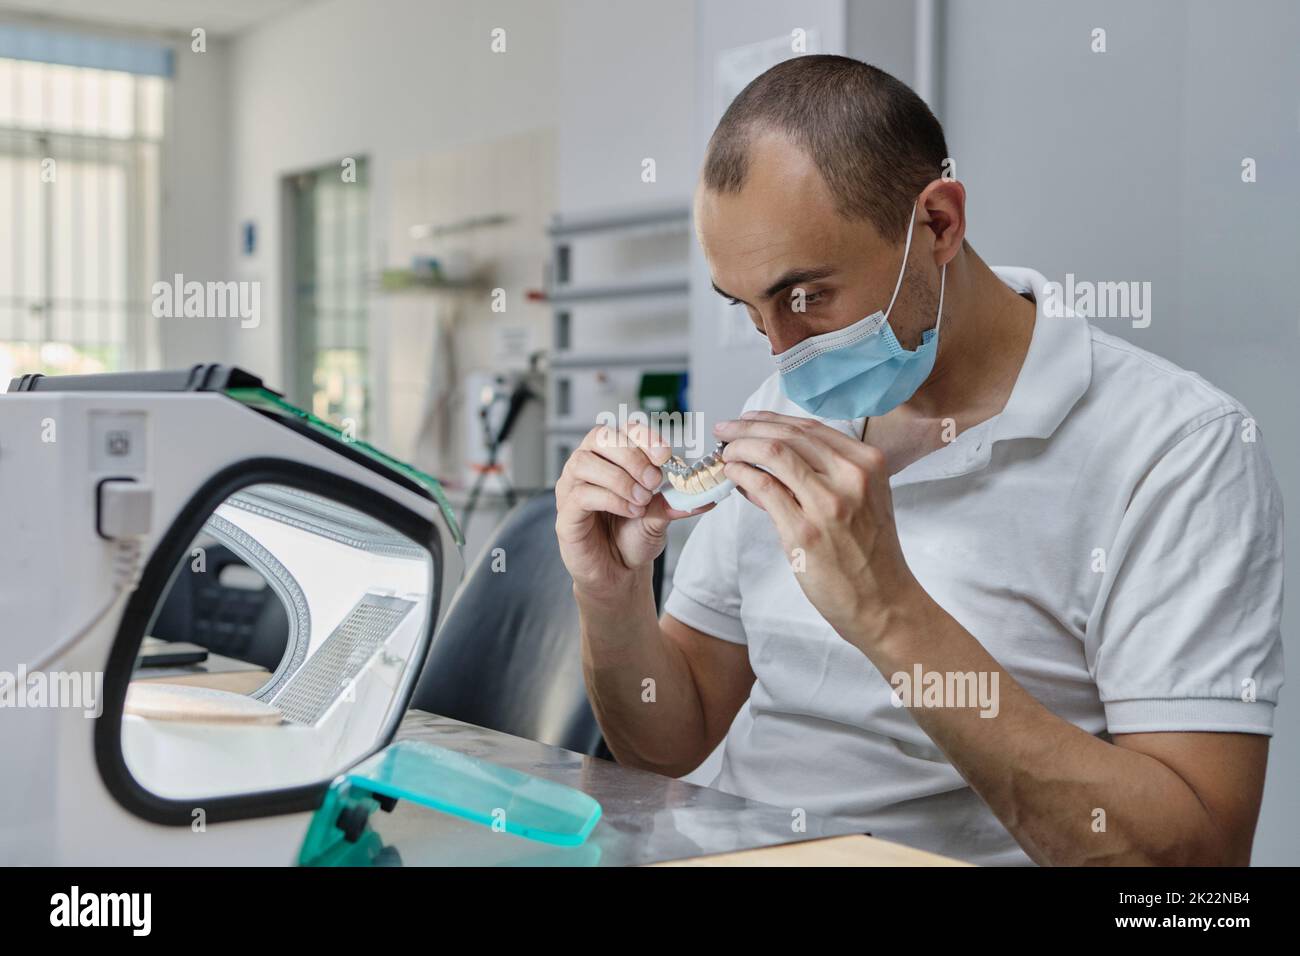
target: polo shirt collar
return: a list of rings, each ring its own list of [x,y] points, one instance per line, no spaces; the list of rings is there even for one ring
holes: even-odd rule
[[[1008,401],[1000,414],[961,433],[955,441],[922,457],[890,477],[894,486],[951,477],[983,468],[990,459],[992,445],[1000,441],[1026,438],[1045,439],[1051,436],[1089,388],[1092,372],[1091,332],[1085,319],[1076,316],[1067,303],[1063,317],[1045,315],[1046,278],[1035,270],[1019,267],[993,267],[993,272],[1016,293],[1030,293],[1036,303],[1036,316],[1030,344]],[[825,424],[857,440],[863,437],[867,418],[849,420],[820,419]],[[782,411],[797,416],[806,414],[781,393]]]
[[[1029,348],[1006,406],[993,422],[992,442],[1020,438],[1049,438],[1085,393],[1091,383],[1092,365],[1091,333],[1086,321],[1069,310],[1061,317],[1045,315],[1044,309],[1046,278],[1035,270],[1017,267],[993,267],[994,274],[1017,293],[1030,293],[1036,302],[1037,314]]]
[[[1086,321],[1069,312],[1063,318],[1045,315],[1046,278],[1031,269],[998,267],[993,270],[1004,283],[1019,293],[1029,292],[1035,300],[1037,311],[1030,344],[1008,401],[1001,413],[962,432],[954,441],[920,458],[890,477],[892,487],[957,477],[984,469],[991,459],[992,447],[999,441],[1026,438],[1045,439],[1050,437],[1088,389],[1092,370],[1091,334]]]

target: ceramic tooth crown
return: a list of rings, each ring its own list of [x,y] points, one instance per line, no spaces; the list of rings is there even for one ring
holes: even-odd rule
[[[707,456],[689,464],[678,456],[674,456],[661,468],[666,480],[660,489],[667,504],[673,509],[689,512],[720,501],[728,496],[737,486],[722,473],[725,465],[721,455],[725,442],[719,442],[713,451]]]
[[[724,463],[720,455],[725,443],[720,441],[710,454],[690,464],[675,454],[663,467],[668,481],[673,488],[687,494],[697,494],[716,487],[726,480],[723,474]]]

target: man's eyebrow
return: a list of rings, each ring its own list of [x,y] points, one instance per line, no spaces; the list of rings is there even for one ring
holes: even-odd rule
[[[790,287],[821,280],[833,275],[836,270],[832,266],[818,267],[798,268],[790,270],[784,274],[761,294],[760,299],[769,300]],[[731,294],[720,288],[716,282],[712,282],[712,288],[720,295],[730,300],[741,301],[738,297]]]
[[[832,275],[835,271],[834,267],[825,266],[812,268],[797,268],[788,271],[766,289],[762,294],[763,300],[769,300],[791,287],[818,281]]]

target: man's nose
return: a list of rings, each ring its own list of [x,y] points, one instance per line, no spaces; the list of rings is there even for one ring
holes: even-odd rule
[[[779,354],[795,346],[807,336],[802,330],[786,327],[777,322],[765,322],[764,327],[773,355]]]

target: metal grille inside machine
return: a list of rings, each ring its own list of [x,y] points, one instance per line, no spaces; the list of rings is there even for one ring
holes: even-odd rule
[[[318,649],[292,678],[273,702],[288,721],[312,726],[318,722],[375,653],[396,629],[415,604],[399,598],[365,594]]]

